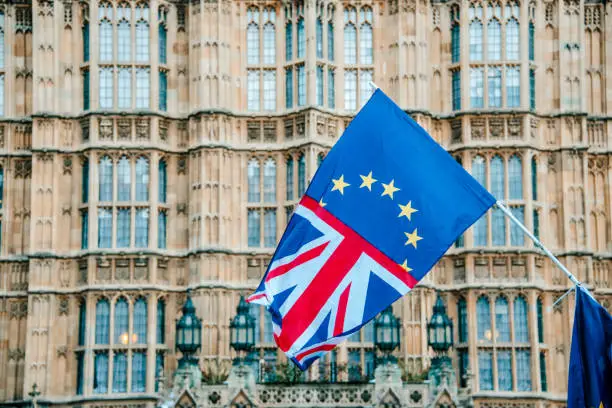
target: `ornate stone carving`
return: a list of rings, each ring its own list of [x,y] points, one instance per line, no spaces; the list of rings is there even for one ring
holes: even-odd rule
[[[159,137],[160,141],[165,142],[167,142],[168,134],[168,128],[169,124],[168,120],[164,119],[160,119],[159,122]]]
[[[64,156],[63,163],[63,173],[64,175],[68,174],[72,174],[72,157],[70,156]]]
[[[15,160],[15,177],[16,179],[23,178],[30,178],[31,176],[31,160],[27,159],[23,160]]]
[[[136,122],[136,135],[137,139],[149,139],[150,137],[150,122],[148,118],[139,118]]]
[[[118,119],[117,123],[118,131],[118,138],[121,140],[127,140],[131,139],[131,120],[129,119],[121,118],[123,119]]]
[[[185,156],[181,156],[177,161],[177,173],[180,174],[186,174],[187,170],[187,161]]]
[[[67,297],[60,297],[59,302],[58,315],[63,316],[68,315],[69,311],[69,301]]]
[[[56,350],[57,356],[58,357],[67,358],[68,356],[69,348],[65,345],[61,346],[58,346]]]
[[[100,140],[112,140],[113,136],[113,120],[110,118],[100,118],[99,121],[99,130]]]

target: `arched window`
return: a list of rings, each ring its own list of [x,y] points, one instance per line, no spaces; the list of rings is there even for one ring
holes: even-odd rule
[[[498,108],[502,106],[502,79],[501,68],[497,67],[488,67],[488,108]]]
[[[82,30],[83,52],[83,62],[88,62],[90,58],[90,47],[89,43],[90,33],[89,21],[85,20],[84,19],[82,26]],[[4,42],[3,40],[2,43]]]
[[[498,199],[505,199],[504,188],[505,181],[504,170],[504,165],[503,160],[500,155],[495,155],[491,161],[491,174],[490,178],[491,186],[490,190],[493,196],[494,196]]]
[[[147,158],[143,157],[139,157],[136,162],[136,201],[148,201],[149,197],[149,162]]]
[[[457,304],[458,309],[457,313],[458,317],[458,327],[459,339],[458,339],[460,343],[464,343],[468,341],[468,325],[467,310],[467,306],[466,302],[464,298],[460,298]]]
[[[114,311],[114,340],[115,344],[122,344],[126,345],[130,343],[129,334],[129,306],[127,301],[123,296],[116,301]]]
[[[165,160],[160,160],[158,167],[158,178],[159,186],[158,184],[159,194],[159,199],[158,197],[160,203],[165,203],[167,200],[167,165]]]
[[[132,69],[129,67],[118,67],[118,107],[122,109],[128,109],[132,107]]]
[[[488,21],[487,32],[487,47],[488,59],[491,61],[497,61],[501,59],[501,37],[502,39],[501,30],[501,26],[500,22],[496,19],[492,19]]]
[[[539,297],[537,300],[537,312],[538,334],[538,342],[540,343],[544,343],[544,325],[543,320],[544,322],[543,313],[543,305],[542,301]]]
[[[112,243],[112,214],[111,209],[107,208],[98,208],[98,248],[110,248]]]
[[[291,22],[287,22],[285,28],[285,45],[286,57],[286,61],[291,61],[293,58],[293,25]]]
[[[113,189],[113,166],[112,161],[109,156],[103,156],[100,161],[99,176],[99,201],[112,201]]]
[[[368,21],[360,25],[360,64],[373,64],[373,36],[371,23]],[[367,9],[370,10],[365,14],[371,16],[371,10]]]
[[[129,4],[123,3],[117,7],[117,17],[118,21],[117,28],[117,38],[118,46],[117,59],[121,62],[130,62],[132,58],[131,53],[131,26],[130,22],[131,16],[131,8]]]
[[[286,200],[294,200],[294,164],[293,159],[294,158],[290,157],[287,159],[286,166]]]
[[[126,156],[122,156],[119,161],[117,168],[117,181],[118,185],[117,190],[118,196],[117,201],[130,201],[131,197],[130,190],[131,192],[131,168],[130,163]]]
[[[330,21],[328,24],[327,41],[328,39],[328,53],[327,57],[329,61],[333,61],[334,59],[334,27],[332,22]]]
[[[512,389],[513,378],[512,373],[512,355],[510,350],[498,350],[497,354],[498,370],[498,387],[500,391],[511,391]]]
[[[522,199],[523,197],[522,167],[522,163],[521,159],[518,155],[514,155],[510,157],[508,166],[509,184],[509,199]]]
[[[538,187],[537,166],[537,159],[534,155],[531,160],[531,172],[532,178],[531,182],[532,186],[532,198],[534,201],[538,200]]]
[[[149,40],[150,36],[149,31],[149,9],[146,4],[140,3],[136,8],[136,61],[141,62],[149,62]]]
[[[273,158],[268,158],[264,164],[264,201],[267,203],[274,203],[276,200],[276,163]]]
[[[131,210],[128,208],[118,208],[117,213],[117,221],[116,244],[116,248],[126,248],[130,246],[131,230]]]
[[[0,68],[4,68],[5,66],[5,47],[4,43],[5,39],[5,19],[4,12],[0,12]]]
[[[149,238],[148,232],[149,232],[149,208],[137,208],[136,211],[135,234],[135,243],[136,247],[140,248],[144,248],[148,246]]]
[[[275,64],[276,55],[275,32],[275,25],[271,22],[269,22],[264,25],[263,34],[263,64]]]
[[[132,356],[132,375],[131,392],[144,392],[146,387],[146,352],[134,352]]]
[[[356,28],[351,22],[345,26],[344,31],[344,60],[345,64],[356,64],[357,47],[356,40]]]
[[[82,203],[88,203],[89,191],[89,158],[84,158],[82,166],[82,184],[81,182],[82,190]],[[3,193],[3,171],[0,167],[0,209],[2,205]]]
[[[478,155],[473,158],[472,163],[472,175],[480,184],[486,188],[486,166],[484,157]]]
[[[158,27],[158,45],[159,61],[162,65],[167,63],[167,29],[165,24],[160,23]]]
[[[297,25],[297,58],[304,58],[305,54],[305,34],[304,19],[300,17],[298,20]]]
[[[534,24],[531,20],[529,23],[529,44],[528,48],[529,58],[530,61],[533,61],[535,56],[535,28]]]
[[[470,107],[478,109],[484,107],[484,71],[483,67],[471,67],[470,70]]]
[[[162,299],[157,300],[156,333],[157,344],[165,344],[165,301]]]
[[[247,173],[248,181],[248,202],[260,202],[261,198],[260,189],[260,167],[259,162],[255,159],[251,159],[248,163],[248,175]]]
[[[475,20],[470,23],[469,29],[470,53],[470,61],[478,61],[482,60],[483,38],[483,27],[482,22],[478,20]]]
[[[109,303],[107,299],[99,299],[96,305],[96,313],[95,344],[109,344],[110,326],[110,307]]]
[[[259,28],[258,24],[259,20],[259,13],[258,9],[253,7],[248,9],[247,14],[248,19],[249,23],[247,27],[247,64],[258,64],[259,62],[260,43],[259,34]]]
[[[452,63],[456,63],[459,62],[460,56],[460,25],[457,23],[453,23],[451,29],[451,51]]]
[[[516,19],[512,18],[507,22],[506,27],[506,60],[519,60],[520,39],[519,28],[519,23]]]
[[[164,210],[158,210],[158,249],[166,249],[167,247],[167,212]]]
[[[518,296],[514,301],[514,322],[515,342],[529,342],[528,319],[527,302],[523,296]]]
[[[304,154],[299,157],[298,164],[298,198],[300,198],[304,195],[306,187],[306,167]]]
[[[99,56],[100,62],[107,62],[112,60],[113,56],[113,30],[112,25],[113,13],[113,9],[110,3],[103,2],[99,6],[98,14],[100,19],[99,26]]]
[[[138,298],[134,304],[133,316],[133,329],[134,335],[131,342],[138,344],[147,344],[147,301],[143,298]]]
[[[498,297],[495,302],[496,333],[496,342],[511,342],[510,330],[509,309],[508,300],[504,297]]]
[[[317,58],[323,58],[323,23],[320,17],[316,19],[316,50]]]
[[[78,341],[78,345],[82,346],[85,345],[86,339],[87,319],[86,306],[86,302],[82,301],[79,305],[79,322]]]
[[[491,318],[490,305],[488,297],[484,296],[479,297],[477,303],[477,322],[478,340],[482,342],[490,342],[492,337],[491,328]]]

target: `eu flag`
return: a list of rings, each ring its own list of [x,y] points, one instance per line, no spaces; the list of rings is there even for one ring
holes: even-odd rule
[[[569,370],[568,391],[568,408],[612,408],[612,316],[581,287],[576,286],[576,301]]]
[[[377,90],[353,120],[322,163],[292,216],[259,287],[247,301],[265,305],[272,316],[276,344],[303,370],[411,289],[431,268],[461,234],[495,203],[495,199],[416,123],[381,91]]]

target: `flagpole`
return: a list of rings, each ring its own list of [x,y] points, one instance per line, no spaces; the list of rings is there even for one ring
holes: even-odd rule
[[[552,252],[548,250],[534,234],[529,231],[521,221],[516,218],[508,208],[502,202],[498,200],[496,203],[497,207],[519,227],[535,244],[538,247],[552,260],[554,264],[562,270],[575,285],[581,286],[581,282],[556,258]]]

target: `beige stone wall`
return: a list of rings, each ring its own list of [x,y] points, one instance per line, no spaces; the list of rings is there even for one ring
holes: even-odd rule
[[[4,113],[0,120],[0,159],[4,180],[0,260],[0,401],[22,400],[36,382],[45,400],[76,402],[77,355],[83,355],[84,397],[98,399],[112,397],[93,393],[94,357],[99,350],[147,351],[146,395],[154,393],[156,352],[164,353],[166,377],[176,368],[174,323],[189,287],[203,324],[201,362],[230,358],[228,325],[240,296],[255,288],[272,254],[272,249],[248,247],[247,208],[276,209],[276,238],[280,238],[297,195],[287,200],[286,159],[293,158],[293,187],[297,192],[298,160],[303,155],[307,180],[315,174],[318,156],[325,153],[343,132],[354,112],[344,110],[344,76],[347,69],[373,71],[373,80],[471,171],[474,158],[481,155],[488,165],[497,154],[505,161],[505,188],[508,192],[508,162],[514,154],[522,158],[522,198],[509,202],[524,208],[526,226],[534,228],[534,211],[538,213],[540,238],[610,310],[612,304],[609,143],[612,136],[612,88],[606,83],[612,72],[612,26],[608,20],[612,5],[574,0],[520,2],[520,104],[517,108],[470,109],[469,69],[477,65],[469,61],[469,2],[437,3],[415,1],[304,2],[305,57],[285,64],[285,3],[270,1],[149,2],[149,35],[150,103],[147,109],[103,109],[99,106],[101,66],[121,67],[121,61],[100,62],[98,2],[44,1],[4,3]],[[499,350],[530,350],[532,392],[502,393],[497,397],[536,398],[538,407],[564,400],[574,302],[571,296],[553,310],[548,309],[570,283],[528,240],[523,246],[475,246],[472,231],[466,232],[463,248],[453,248],[416,289],[393,307],[404,326],[400,356],[412,372],[418,372],[429,364],[425,326],[433,307],[435,289],[442,290],[455,323],[459,298],[466,300],[468,336],[456,349],[467,353],[478,385],[478,351],[492,351],[496,365]],[[247,106],[247,6],[275,9],[275,63],[257,70],[276,70],[274,112],[250,112]],[[480,296],[515,298],[522,294],[528,302],[529,342],[482,345],[477,336],[477,302]],[[146,343],[122,347],[95,345],[95,307],[102,297],[112,304],[123,295],[130,305],[143,296],[148,306]],[[131,162],[133,192],[136,160],[144,155],[149,163],[149,195],[147,201],[101,202],[99,196],[100,160],[107,155],[116,164],[125,155]],[[136,209],[149,207],[149,247],[135,248],[133,220],[128,248],[98,248],[98,207],[113,208],[114,223],[120,208]],[[373,7],[373,64],[345,64],[343,52],[343,9]],[[248,203],[247,165],[253,158],[263,165],[270,157],[276,161],[276,199],[269,203]],[[316,58],[315,19],[320,8],[333,10],[335,61]],[[306,105],[285,109],[285,67],[304,64],[306,72]],[[335,108],[329,108],[325,87],[325,107],[317,107],[316,65],[335,69]],[[461,28],[461,59],[451,61],[451,10],[455,7]],[[157,30],[160,7],[167,27],[167,63],[159,63]],[[165,343],[156,344],[156,306],[159,299],[165,300]],[[452,71],[460,71],[462,111],[452,111]],[[167,249],[157,248],[158,211],[167,213]],[[167,162],[167,202],[158,200],[158,163]],[[159,71],[168,72],[167,111],[159,111]],[[371,350],[372,343],[352,342],[339,347],[338,362],[346,361],[350,350]],[[85,345],[79,345],[79,304],[86,304],[87,327]],[[89,213],[88,249],[81,249],[81,213]],[[82,202],[82,166],[89,162],[89,201]],[[83,111],[83,72],[90,74],[90,109]],[[535,70],[536,109],[529,109],[529,69]],[[535,25],[535,60],[528,58],[528,20]],[[544,340],[538,341],[536,299],[543,304]],[[83,24],[90,22],[89,61],[83,61]],[[541,391],[540,352],[545,356],[548,392]],[[476,386],[479,405],[499,404]],[[537,198],[533,198],[531,158],[535,158]],[[494,228],[490,221],[486,231],[490,241]],[[512,389],[517,390],[516,363]],[[512,239],[506,223],[507,243]]]

